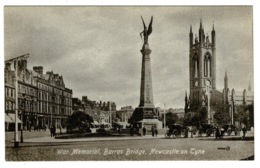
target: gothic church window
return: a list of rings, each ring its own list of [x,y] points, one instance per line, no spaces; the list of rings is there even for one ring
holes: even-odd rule
[[[197,55],[195,54],[193,58],[195,59],[193,59],[194,65],[194,77],[197,78],[198,76],[198,71],[199,65],[197,64],[199,64]]]
[[[211,77],[211,57],[209,53],[207,53],[204,58],[204,77]]]

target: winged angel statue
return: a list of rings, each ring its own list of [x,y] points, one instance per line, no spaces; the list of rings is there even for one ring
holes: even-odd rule
[[[147,44],[148,42],[148,37],[152,32],[152,27],[153,17],[152,15],[151,20],[147,31],[147,28],[143,19],[141,15],[141,18],[144,26],[144,30],[140,33],[141,39],[143,34],[144,42],[144,44]]]

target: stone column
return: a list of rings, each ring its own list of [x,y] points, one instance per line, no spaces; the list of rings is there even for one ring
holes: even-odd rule
[[[141,77],[141,81],[140,98],[140,102],[139,107],[154,107],[153,98],[152,78],[151,69],[151,64],[150,57],[151,51],[149,47],[149,46],[148,42],[147,44],[144,44],[142,50],[141,49],[142,57],[142,64]]]

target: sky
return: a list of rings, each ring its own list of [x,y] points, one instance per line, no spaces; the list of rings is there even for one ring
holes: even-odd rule
[[[134,108],[139,105],[141,76],[141,62],[142,56],[140,51],[143,42],[140,37],[140,33],[143,29],[141,15],[148,26],[151,16],[153,16],[153,31],[149,38],[149,43],[151,51],[151,59],[154,105],[163,108],[165,103],[167,108],[184,108],[185,91],[189,92],[189,33],[191,24],[194,34],[198,34],[200,19],[202,19],[204,30],[210,36],[213,24],[216,32],[217,89],[223,90],[224,84],[224,75],[227,70],[230,89],[240,90],[247,89],[249,84],[254,88],[253,67],[253,12],[251,6],[235,6],[173,7],[82,7],[65,7],[4,7],[4,52],[5,60],[29,53],[28,68],[31,69],[35,66],[44,66],[44,73],[51,70],[63,76],[66,87],[73,90],[73,97],[88,96],[89,100],[104,101],[114,101],[119,109],[124,106],[130,106]]]

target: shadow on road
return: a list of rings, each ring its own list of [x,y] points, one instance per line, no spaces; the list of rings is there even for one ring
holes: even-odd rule
[[[203,139],[199,139],[199,140],[206,141],[254,141],[254,137],[252,136],[250,137],[245,137],[245,139],[243,139],[240,137],[225,137],[221,139],[215,139],[217,138],[211,139],[213,138],[208,139],[204,138]]]
[[[254,155],[251,156],[246,158],[241,159],[241,161],[243,161],[254,160]]]
[[[56,143],[43,142],[39,143],[26,143],[26,142],[22,144],[20,142],[20,145],[18,149],[21,148],[36,147],[37,145],[37,147],[52,146],[60,146],[69,145],[73,145],[73,143],[64,142]],[[4,148],[14,148],[14,147],[13,145],[9,145]]]

